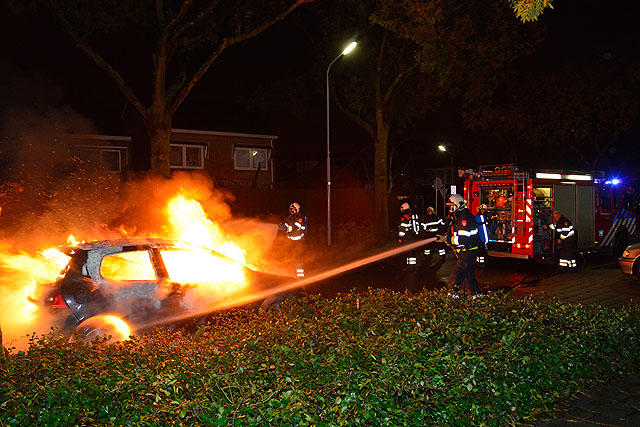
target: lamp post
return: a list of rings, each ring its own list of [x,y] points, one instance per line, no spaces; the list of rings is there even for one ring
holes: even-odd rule
[[[450,184],[453,185],[454,181],[454,168],[453,153],[452,151],[447,149],[444,145],[440,145],[439,144],[438,149],[443,152],[448,152],[446,153],[450,154],[451,166],[451,180]]]
[[[356,47],[357,43],[354,41],[347,46],[329,65],[326,72],[326,142],[327,158],[326,162],[327,178],[327,244],[331,246],[331,179],[330,156],[330,122],[329,93],[329,75],[332,65],[341,57],[348,54]]]

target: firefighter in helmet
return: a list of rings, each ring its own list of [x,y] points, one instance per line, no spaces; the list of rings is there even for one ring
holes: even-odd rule
[[[295,201],[289,206],[288,215],[284,221],[279,224],[279,230],[282,231],[289,242],[301,242],[305,237],[307,230],[307,218],[301,212],[301,205]],[[296,264],[296,276],[299,278],[303,278],[305,274],[304,266],[301,253],[294,254],[298,257]]]
[[[425,238],[435,237],[438,235],[444,234],[446,226],[444,220],[436,215],[433,207],[429,206],[426,210],[425,216],[421,222]],[[425,245],[424,254],[427,258],[437,253],[442,258],[446,257],[446,244],[440,241],[436,241]]]
[[[476,220],[474,216],[467,207],[466,202],[462,196],[458,194],[452,194],[446,203],[452,218],[447,235],[442,237],[451,245],[458,258],[456,264],[450,274],[449,282],[457,291],[464,284],[468,292],[474,295],[480,292],[479,285],[475,273],[476,258],[479,247],[482,243],[480,239]]]
[[[476,259],[477,265],[480,267],[484,267],[486,262],[487,252],[488,237],[487,218],[487,204],[482,204],[478,207],[478,211],[475,217],[477,224],[478,230],[478,234],[480,238],[481,244],[479,247],[478,252]]]
[[[400,207],[401,215],[400,222],[398,226],[398,241],[401,243],[407,243],[416,241],[420,231],[421,225],[417,214],[412,212],[410,204],[406,202],[403,202]],[[417,250],[412,250],[407,252],[406,259],[406,268],[413,271],[417,266]]]
[[[554,211],[553,214],[554,221],[549,225],[544,227],[555,231],[557,239],[556,243],[558,249],[557,253],[558,265],[561,270],[575,271],[577,264],[577,259],[578,255],[577,246],[576,231],[571,221],[567,218],[559,211]]]

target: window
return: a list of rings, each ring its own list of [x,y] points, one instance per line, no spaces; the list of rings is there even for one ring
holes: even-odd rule
[[[122,170],[121,155],[121,151],[117,149],[103,148],[84,148],[79,153],[79,157],[90,165],[100,168],[104,168],[107,172],[116,173],[120,173]]]
[[[156,280],[156,274],[148,252],[146,251],[130,251],[106,256],[102,261],[100,269],[100,273],[105,279],[116,280],[133,280],[152,281]]]
[[[607,211],[611,209],[611,205],[610,188],[609,186],[604,186],[599,189],[600,200],[600,207],[601,211]]]
[[[237,170],[257,170],[258,168],[261,170],[269,170],[268,163],[270,153],[270,149],[257,147],[235,147],[234,152],[234,168]]]
[[[200,145],[175,143],[171,143],[170,162],[171,168],[200,169],[204,169],[204,146]]]

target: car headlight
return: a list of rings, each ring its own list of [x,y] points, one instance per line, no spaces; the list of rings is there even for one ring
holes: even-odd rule
[[[631,253],[627,250],[624,250],[623,254],[622,255],[623,258],[628,258],[630,254]]]

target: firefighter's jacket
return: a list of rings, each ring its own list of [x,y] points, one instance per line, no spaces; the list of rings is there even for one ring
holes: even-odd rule
[[[558,221],[553,223],[548,227],[550,228],[558,233],[558,237],[564,242],[566,239],[575,240],[575,230],[573,225],[569,219],[562,215]]]
[[[304,238],[307,230],[307,217],[299,213],[295,215],[289,215],[284,222],[279,225],[280,230],[284,232],[287,239],[294,241],[300,240]]]
[[[428,214],[424,216],[421,225],[427,238],[437,236],[435,235],[444,234],[446,230],[446,225],[443,219],[434,214]]]
[[[473,214],[466,208],[464,208],[455,212],[447,236],[447,240],[457,252],[478,249],[481,244],[482,244],[480,239],[476,220]]]
[[[398,241],[400,242],[415,241],[420,231],[421,225],[417,214],[414,214],[409,211],[405,211],[401,217],[400,222],[398,228]]]
[[[475,215],[475,217],[478,229],[479,237],[482,243],[485,245],[488,243],[488,233],[486,215],[481,213],[479,213]]]

